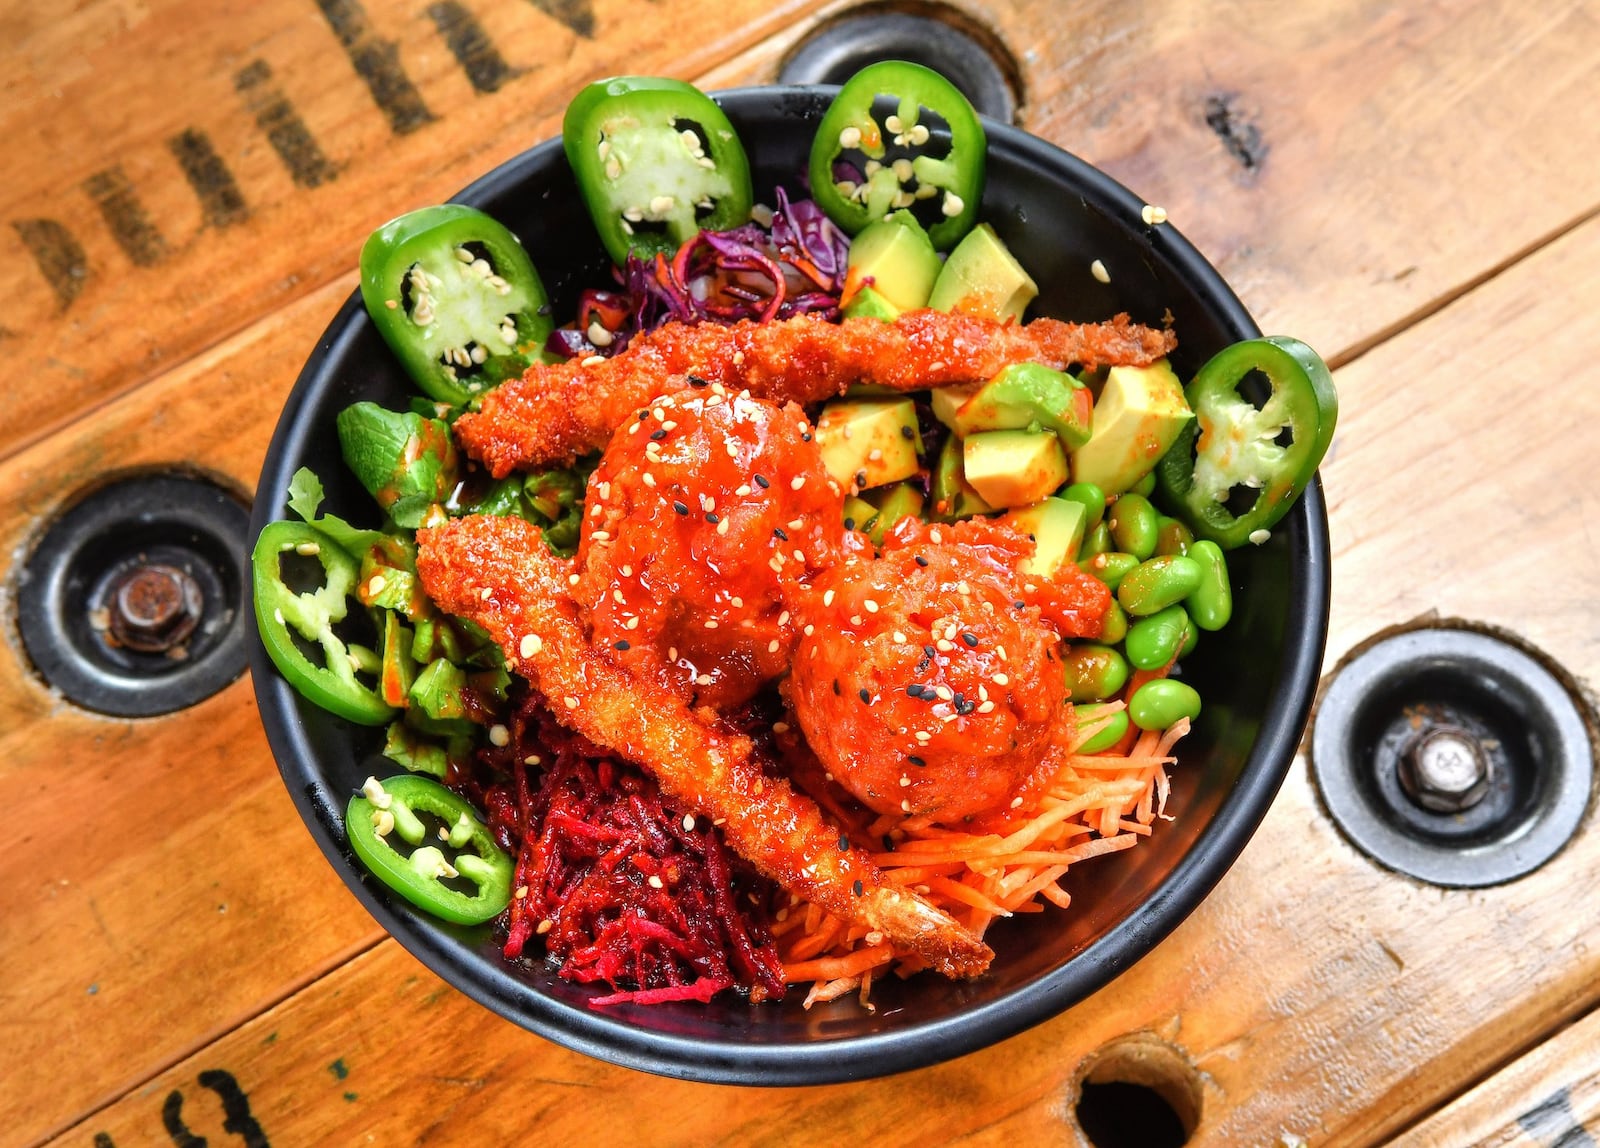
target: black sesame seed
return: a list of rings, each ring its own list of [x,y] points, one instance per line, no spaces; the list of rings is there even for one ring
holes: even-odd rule
[[[680,501],[674,501],[673,506],[674,510],[679,514],[685,516],[689,514],[689,507],[684,503]]]
[[[902,424],[900,428],[901,435],[905,440],[910,440],[914,439],[915,433],[909,425]]]
[[[842,834],[841,835],[838,840],[838,847],[841,852],[846,852],[850,850],[850,845],[848,837]]]
[[[841,696],[842,692],[839,681],[836,678],[833,682],[833,691],[836,696]]]
[[[639,411],[637,417],[639,421],[644,421],[649,417],[650,413],[649,409],[644,409]]]
[[[869,690],[865,688],[861,688],[858,692],[859,697],[864,704],[870,704],[871,698],[871,694]]]
[[[860,879],[854,880],[853,888],[854,894],[859,897],[864,895],[864,887],[863,883]]]
[[[770,487],[770,482],[762,475],[758,473],[753,475],[753,479],[756,484],[765,490]]]
[[[1025,600],[1018,599],[1013,602],[1014,608],[1018,610],[1024,609],[1026,605]]]
[[[889,835],[885,834],[880,838],[886,852],[891,852],[895,851],[895,844],[893,840]]]
[[[925,645],[923,648],[926,657],[930,659],[936,655],[936,650],[934,646],[930,645]]]
[[[774,528],[773,532],[775,536],[784,541],[788,541],[788,535],[782,528]]]
[[[718,515],[714,513],[709,513],[705,516],[707,522],[714,525],[718,523],[720,519]]]
[[[975,634],[968,632],[962,632],[961,637],[962,641],[970,648],[976,648],[978,644],[978,640]]]
[[[912,683],[906,687],[906,693],[910,698],[919,699],[923,696],[923,686],[919,683]]]
[[[929,565],[929,561],[924,557],[919,555],[914,558],[919,567],[926,567]]]
[[[844,528],[847,530],[854,530],[856,525],[855,520],[851,517],[845,517],[843,521]]]
[[[666,437],[667,433],[666,429],[658,429],[649,436],[652,441],[661,441]]]
[[[808,432],[804,432],[801,437],[803,441],[808,443],[812,441],[812,435]]]
[[[956,697],[956,711],[958,715],[965,716],[972,713],[976,707],[975,703],[965,699],[959,693]]]
[[[916,767],[925,767],[926,763],[924,759],[916,755],[908,755],[907,760]]]
[[[857,472],[854,480],[857,487],[865,489],[868,481],[866,472],[863,470]]]
[[[690,373],[686,378],[687,382],[693,387],[704,387],[709,385],[706,380]]]

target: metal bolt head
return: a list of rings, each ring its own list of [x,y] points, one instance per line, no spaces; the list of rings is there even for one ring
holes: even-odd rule
[[[1399,779],[1408,796],[1423,808],[1438,812],[1461,812],[1477,804],[1487,794],[1491,778],[1490,764],[1476,738],[1461,728],[1440,725],[1429,729],[1414,740],[1399,760]]]
[[[117,580],[109,595],[109,628],[118,643],[130,649],[143,652],[165,652],[175,648],[192,634],[200,620],[204,603],[200,588],[194,579],[182,570],[164,564],[145,564],[130,569]]]

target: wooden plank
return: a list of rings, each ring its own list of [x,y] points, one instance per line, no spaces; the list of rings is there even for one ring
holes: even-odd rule
[[[124,720],[95,715],[63,703],[33,675],[13,636],[0,649],[0,801],[22,831],[7,843],[0,892],[0,1017],[7,1037],[0,1044],[0,1126],[40,1135],[124,1090],[376,940],[381,934],[316,852],[281,784],[257,716],[247,675],[192,709],[154,719]],[[55,513],[63,499],[112,470],[181,465],[213,474],[238,489],[250,490],[281,402],[308,348],[354,284],[346,277],[105,409],[73,434],[54,436],[0,467],[0,584],[9,585],[22,541]]]
[[[90,406],[349,271],[366,233],[401,210],[445,198],[493,166],[552,134],[571,92],[588,79],[619,72],[698,73],[775,30],[809,6],[809,0],[731,0],[712,8],[687,0],[474,1],[320,0],[315,4],[189,5],[180,0],[55,2],[25,7],[8,18],[0,131],[13,155],[51,160],[12,164],[0,199],[0,295],[9,301],[0,323],[0,345],[31,368],[29,383],[6,388],[10,416],[0,428],[0,458]]]
[[[1340,3],[1286,6],[1265,0],[1220,5],[1169,0],[1131,5],[1112,0],[1060,5],[958,0],[955,6],[979,28],[991,29],[1018,62],[1023,88],[1018,123],[1100,166],[1156,205],[1209,257],[1268,332],[1291,332],[1329,353],[1369,345],[1600,206],[1593,156],[1600,139],[1600,103],[1594,97],[1600,61],[1600,9],[1593,2],[1529,5],[1512,0],[1461,0],[1386,8]],[[851,10],[835,2],[704,77],[708,85],[772,80],[790,49],[812,28]]]
[[[1389,1148],[1441,1148],[1469,1144],[1487,1148],[1541,1148],[1550,1144],[1569,1148],[1587,1148],[1600,1133],[1600,1013],[1591,1013],[1535,1048],[1392,1142]]]
[[[425,1135],[449,1142],[523,1136],[584,1141],[600,1126],[631,1143],[829,1143],[860,1136],[975,1144],[1059,1142],[1068,1133],[1073,1083],[1086,1058],[1116,1037],[1145,1032],[1169,1043],[1199,1071],[1202,1111],[1193,1146],[1303,1140],[1320,1145],[1373,1145],[1437,1108],[1514,1051],[1600,1002],[1600,955],[1585,943],[1600,866],[1600,839],[1586,833],[1532,877],[1496,889],[1445,892],[1383,872],[1348,846],[1321,812],[1301,760],[1249,849],[1211,897],[1154,954],[1090,1000],[1030,1032],[959,1061],[886,1081],[803,1090],[731,1090],[644,1077],[564,1052],[499,1021],[439,983],[388,941],[62,1135],[63,1145],[106,1131],[118,1145],[160,1143],[160,1101],[172,1088],[193,1096],[201,1070],[225,1070],[241,1085],[268,1135],[281,1143],[342,1142],[357,1128],[382,1142]],[[1600,540],[1583,531],[1598,496],[1571,480],[1585,464],[1589,438],[1570,431],[1600,421],[1600,381],[1589,350],[1600,337],[1600,286],[1588,272],[1600,255],[1600,221],[1563,239],[1338,372],[1345,418],[1325,476],[1333,501],[1335,605],[1328,666],[1374,630],[1431,611],[1504,627],[1537,644],[1585,681],[1600,675],[1600,649],[1588,623],[1600,594]],[[1510,429],[1485,413],[1504,414],[1505,372],[1480,369],[1487,358],[1541,384],[1541,400],[1518,408]],[[1516,463],[1496,471],[1496,513],[1487,516],[1475,466],[1510,450]],[[1529,568],[1550,572],[1533,604],[1522,593]],[[1482,544],[1485,517],[1493,518],[1494,546]]]

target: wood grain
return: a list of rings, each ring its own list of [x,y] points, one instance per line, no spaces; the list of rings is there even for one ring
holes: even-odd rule
[[[1593,1135],[1586,1139],[1581,1133],[1600,1134],[1600,1014],[1590,1013],[1393,1141],[1390,1148],[1446,1148],[1468,1144],[1486,1148],[1537,1148],[1544,1145],[1580,1146],[1593,1143]]]
[[[286,1143],[343,1142],[357,1128],[385,1142],[426,1134],[431,1143],[466,1143],[539,1134],[558,1142],[583,1141],[599,1120],[627,1143],[830,1143],[863,1135],[972,1145],[1057,1142],[1071,1134],[1069,1098],[1083,1060],[1113,1038],[1146,1032],[1170,1044],[1199,1071],[1202,1115],[1191,1144],[1205,1148],[1298,1136],[1317,1145],[1374,1145],[1442,1104],[1512,1054],[1600,1001],[1600,955],[1588,945],[1590,891],[1600,879],[1600,840],[1587,833],[1535,875],[1496,890],[1442,891],[1387,874],[1350,849],[1320,811],[1302,760],[1252,844],[1215,893],[1153,955],[1086,1003],[1022,1036],[959,1061],[886,1081],[806,1090],[730,1090],[641,1076],[567,1053],[499,1021],[438,982],[387,941],[61,1137],[64,1145],[107,1130],[118,1145],[160,1143],[156,1099],[217,1067],[237,1078],[270,1135]],[[1600,255],[1600,222],[1554,244],[1338,373],[1346,420],[1325,477],[1333,498],[1336,598],[1328,665],[1373,630],[1433,610],[1511,629],[1592,680],[1600,658],[1584,623],[1600,593],[1600,542],[1582,532],[1592,496],[1582,490],[1538,504],[1539,491],[1566,490],[1585,449],[1567,428],[1600,417],[1600,393],[1588,349],[1600,338],[1599,289],[1585,271]],[[1460,478],[1464,461],[1492,455],[1502,430],[1481,416],[1504,387],[1503,375],[1475,370],[1490,330],[1498,353],[1548,388],[1518,426],[1519,466],[1500,475],[1510,507],[1540,505],[1540,512],[1497,517],[1496,546],[1534,568],[1558,568],[1540,611],[1482,591],[1486,560],[1478,539],[1484,513],[1480,486]],[[1394,555],[1419,535],[1447,552],[1411,570]],[[1429,477],[1394,472],[1412,443],[1437,462]],[[1409,404],[1396,399],[1395,379],[1410,380]],[[348,1081],[329,1076],[336,1060],[351,1070]]]
[[[485,171],[555,132],[570,93],[589,79],[620,72],[697,74],[794,19],[808,0],[729,0],[712,8],[687,0],[505,0],[445,5],[383,0],[320,0],[316,3],[190,5],[181,0],[52,2],[0,14],[0,37],[9,63],[0,92],[0,131],[12,155],[51,161],[13,164],[0,191],[0,345],[32,366],[27,385],[7,384],[10,416],[0,428],[0,456],[351,269],[365,234],[402,210],[442,200]],[[506,72],[492,92],[476,89],[431,15],[436,9],[469,16],[503,62]],[[203,134],[216,160],[199,178],[207,195],[197,194],[174,142],[190,131]],[[236,210],[219,210],[221,169],[237,188]],[[377,76],[385,103],[364,83],[357,62]]]

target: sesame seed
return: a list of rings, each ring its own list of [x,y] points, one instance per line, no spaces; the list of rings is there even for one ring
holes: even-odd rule
[[[909,776],[903,774],[899,780],[900,787],[909,787],[911,783]]]
[[[919,730],[914,735],[919,742],[925,745],[931,739],[931,735],[925,731]]]
[[[803,634],[808,637],[813,635],[814,631],[814,625],[809,624],[804,627]]]
[[[786,523],[787,527],[792,530],[800,530],[804,528],[805,524],[805,519],[794,519]]]
[[[954,645],[950,640],[940,638],[936,643],[937,652],[949,653],[954,649]]]
[[[606,357],[596,354],[588,356],[581,361],[580,365],[586,367],[591,367],[607,362]]]
[[[542,640],[538,635],[530,634],[522,638],[519,646],[521,657],[528,658],[537,655],[542,649]]]
[[[674,500],[673,505],[674,510],[680,515],[688,515],[690,511],[688,506],[681,501]]]
[[[953,700],[953,691],[950,686],[941,685],[936,687],[934,692],[939,699],[947,702]]]
[[[1008,661],[1008,656],[1003,646],[996,645],[996,653],[999,659],[1003,662]]]
[[[857,897],[864,895],[864,887],[863,883],[860,879],[854,880],[853,889],[854,893]]]
[[[735,494],[739,497],[746,497],[752,493],[752,488],[747,484],[736,489]]]
[[[678,659],[678,651],[677,647],[673,646],[668,648],[668,658],[669,662],[676,662]]]
[[[861,688],[858,692],[859,697],[864,704],[870,704],[871,700],[871,694],[869,690],[865,688]]]
[[[1163,207],[1146,204],[1141,211],[1141,218],[1146,225],[1155,226],[1166,222],[1169,216]]]
[[[564,702],[569,710],[576,710],[580,704],[579,698],[569,695],[564,698]]]
[[[991,680],[996,684],[1003,687],[1009,684],[1009,677],[1004,673],[994,673]]]
[[[915,557],[916,564],[920,567],[926,567],[929,565],[929,561],[924,557],[919,555]]]
[[[777,734],[782,734],[788,732],[790,728],[787,722],[780,721],[772,723],[772,731]]]
[[[831,606],[835,596],[835,592],[831,589],[824,592],[823,603],[825,607]]]
[[[796,549],[793,553],[793,556],[796,561],[804,563],[805,557],[801,550]]]
[[[647,882],[653,889],[663,889],[664,883],[659,875],[652,874],[648,877]]]
[[[696,684],[703,686],[707,686],[711,684],[713,678],[708,674],[700,674],[695,679]]]
[[[631,643],[625,639],[620,639],[613,644],[614,650],[625,652],[631,649]]]
[[[902,800],[900,807],[902,812],[909,813],[911,812],[911,806],[908,800]]]
[[[1090,266],[1091,273],[1096,280],[1102,283],[1109,284],[1111,280],[1108,272],[1105,266],[1101,260],[1095,259]]]
[[[767,648],[769,653],[776,653],[780,648],[781,644],[779,640],[775,639],[770,641]]]
[[[601,542],[610,540],[611,536],[609,532],[604,530],[596,530],[591,532],[590,537],[592,541]]]
[[[798,475],[790,482],[790,489],[794,491],[798,491],[804,486],[806,479],[804,475]]]
[[[776,537],[783,541],[788,541],[788,535],[780,528],[774,528],[773,532]]]
[[[923,696],[923,686],[919,683],[912,683],[907,686],[905,691],[907,695],[915,699],[921,699]]]
[[[866,599],[863,604],[868,613],[877,613],[879,609],[878,603],[872,599]]]
[[[1267,542],[1271,537],[1271,532],[1265,529],[1258,529],[1248,534],[1248,541],[1255,545],[1261,545]]]
[[[502,747],[508,744],[510,739],[509,731],[505,725],[497,723],[489,727],[489,738],[492,744],[498,747]]]
[[[892,640],[898,644],[903,644],[907,642],[907,637],[902,631],[895,631],[892,635]]]
[[[709,513],[705,516],[707,522],[713,525],[718,525],[721,521],[720,517],[714,513]]]
[[[640,620],[638,616],[631,617],[626,624],[625,628],[629,630],[635,630],[639,627]]]
[[[725,519],[717,523],[716,532],[719,535],[725,535],[729,532],[730,526],[730,522]]]
[[[1021,796],[1018,796],[1011,801],[1010,808],[1015,809],[1021,807],[1023,800]]]
[[[788,610],[781,611],[781,613],[776,623],[780,626],[786,625],[791,616]]]
[[[907,760],[913,765],[919,767],[925,767],[926,763],[924,759],[916,755],[908,755]]]
[[[716,619],[707,619],[704,625],[704,629],[713,630],[719,628]]]

